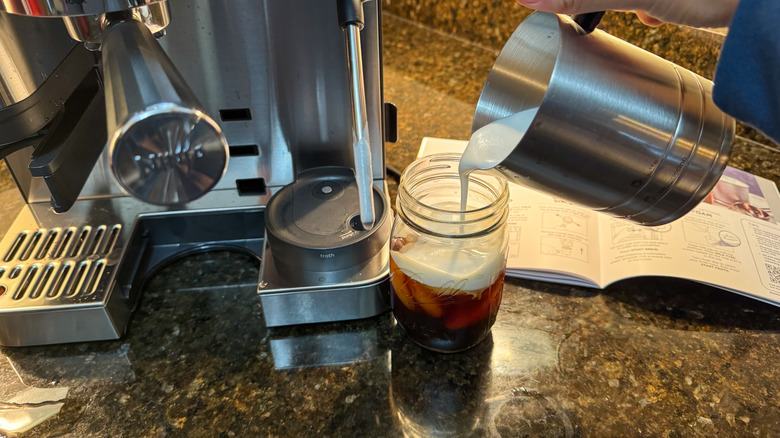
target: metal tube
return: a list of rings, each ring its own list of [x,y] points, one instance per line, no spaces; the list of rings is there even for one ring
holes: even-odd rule
[[[352,100],[353,124],[353,149],[355,173],[357,183],[360,206],[360,215],[362,224],[365,229],[372,229],[374,222],[374,211],[372,187],[372,167],[367,114],[361,50],[360,27],[356,24],[348,24],[344,29],[347,46],[347,54],[350,77],[350,85]]]

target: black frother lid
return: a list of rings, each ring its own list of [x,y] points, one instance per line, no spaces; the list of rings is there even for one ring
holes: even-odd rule
[[[353,171],[349,168],[335,167],[323,167],[309,170],[300,174],[298,179],[275,194],[268,204],[266,211],[266,226],[275,264],[280,271],[326,271],[346,269],[367,261],[381,250],[389,237],[391,222],[388,218],[386,198],[378,188],[373,188],[376,223],[372,229],[366,230],[362,227],[359,215],[358,190]]]

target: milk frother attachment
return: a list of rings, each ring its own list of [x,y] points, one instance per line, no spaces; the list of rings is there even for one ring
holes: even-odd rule
[[[296,181],[277,192],[268,204],[265,215],[268,241],[271,246],[276,270],[286,278],[309,278],[314,282],[331,283],[343,281],[361,270],[362,266],[386,248],[391,226],[390,208],[380,190],[372,186],[371,194],[377,216],[373,229],[366,229],[362,226],[359,214],[359,188],[349,167],[319,167],[302,172]]]
[[[142,22],[122,17],[115,21],[109,21],[103,33],[102,50],[106,96],[106,107],[111,165],[116,180],[125,192],[144,201],[159,205],[173,205],[186,203],[200,197],[215,186],[227,168],[228,145],[218,124],[206,114],[192,91],[147,27]]]

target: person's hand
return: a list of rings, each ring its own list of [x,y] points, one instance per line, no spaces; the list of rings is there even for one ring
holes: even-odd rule
[[[655,26],[668,22],[698,27],[723,27],[728,26],[740,0],[515,0],[520,4],[530,8],[554,13],[573,14],[610,10],[629,11],[634,11],[642,22],[648,25]]]

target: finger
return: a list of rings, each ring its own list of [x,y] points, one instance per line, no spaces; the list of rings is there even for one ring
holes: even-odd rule
[[[638,15],[642,21],[647,20],[648,24],[656,25],[662,22],[668,22],[699,27],[720,27],[728,25],[740,0],[710,0],[706,2],[699,0],[516,0],[519,4],[535,9],[548,12],[567,14],[577,14],[608,10],[630,11],[628,10],[640,11],[644,15]]]
[[[642,23],[648,26],[657,27],[665,23],[665,22],[649,15],[642,11],[634,11],[637,16]]]
[[[706,2],[698,0],[678,0],[674,1],[666,0],[655,0],[649,8],[636,8],[645,12],[648,16],[662,21],[669,22],[697,27],[721,27],[729,24],[739,2],[739,0],[710,0]]]
[[[515,0],[520,4],[535,9],[548,12],[567,14],[577,14],[600,11],[611,10],[645,10],[652,5],[653,0]]]

